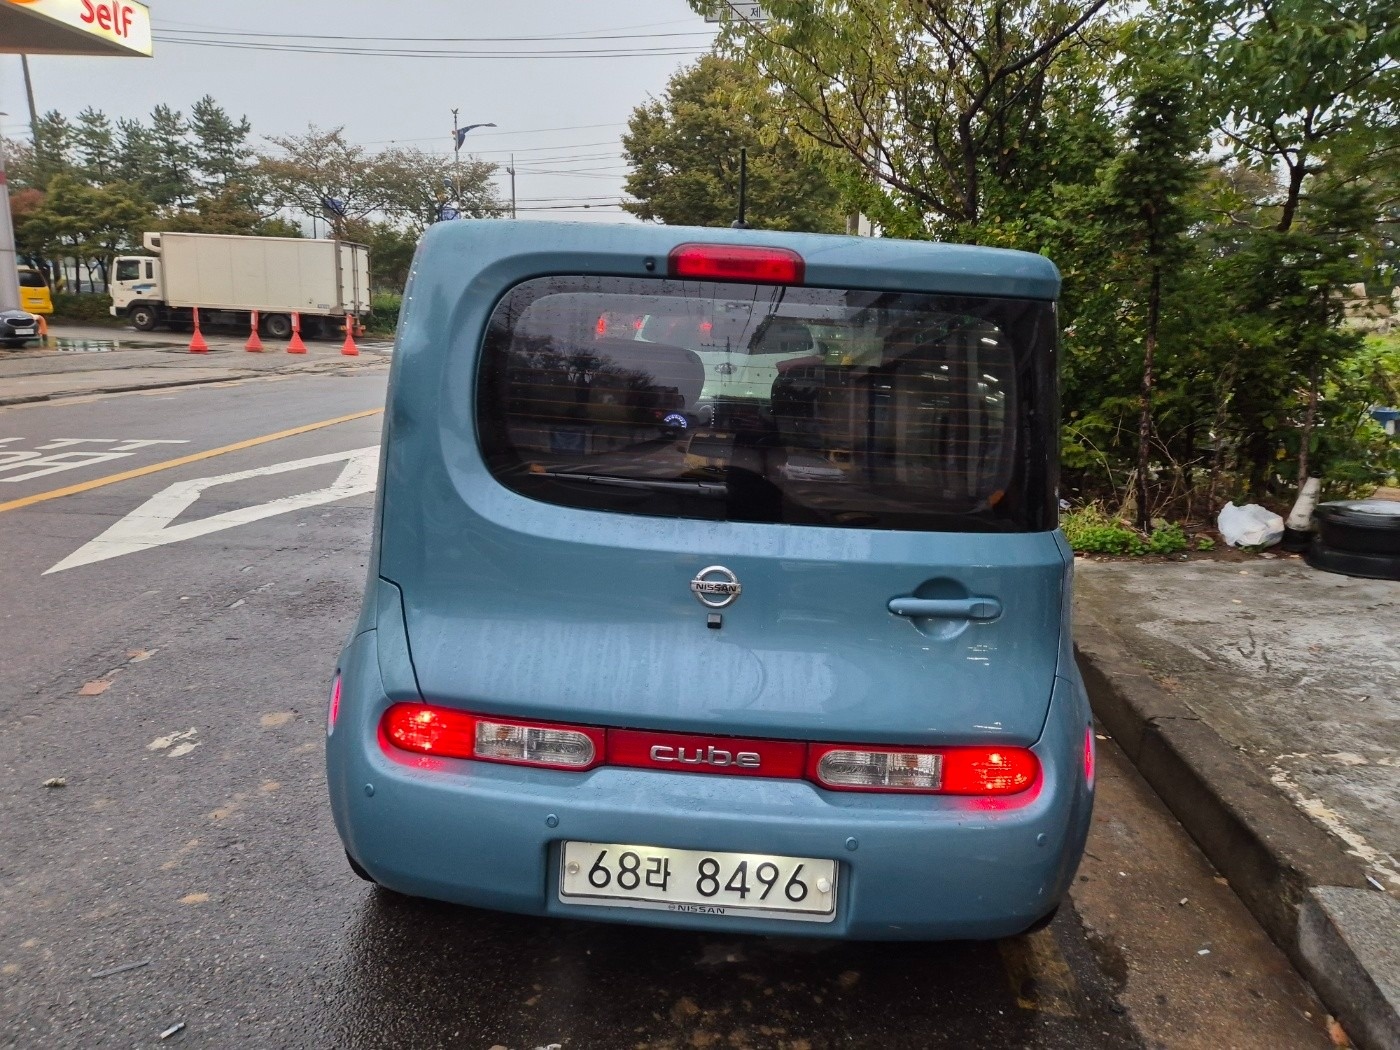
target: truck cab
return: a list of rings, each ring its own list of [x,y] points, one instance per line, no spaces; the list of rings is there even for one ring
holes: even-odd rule
[[[157,304],[163,303],[161,259],[148,256],[124,256],[115,259],[111,287],[112,305],[109,312],[116,317],[127,317],[136,329],[142,331],[151,331],[161,319]]]

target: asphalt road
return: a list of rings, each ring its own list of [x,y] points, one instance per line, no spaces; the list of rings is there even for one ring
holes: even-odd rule
[[[1045,932],[992,944],[870,945],[709,935],[497,915],[396,897],[360,882],[348,871],[325,804],[322,746],[328,677],[362,590],[373,497],[359,472],[378,443],[384,376],[323,374],[0,408],[0,983],[0,1046],[22,1048],[163,1047],[536,1048],[721,1047],[814,1050],[830,1047],[1327,1047],[1322,1009],[1108,742],[1103,745],[1095,829],[1072,903]]]

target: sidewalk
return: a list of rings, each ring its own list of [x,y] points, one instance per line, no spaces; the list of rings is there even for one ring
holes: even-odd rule
[[[1319,573],[1295,559],[1176,563],[1096,562],[1077,560],[1075,644],[1097,716],[1261,922],[1363,1047],[1400,1048],[1400,584]]]
[[[226,381],[278,374],[341,372],[386,366],[393,341],[387,337],[359,340],[359,357],[342,356],[339,341],[307,340],[307,355],[287,355],[285,345],[268,342],[265,353],[248,353],[243,348],[247,333],[204,332],[211,352],[195,355],[187,352],[190,335],[170,332],[137,333],[132,329],[54,325],[46,347],[31,346],[21,350],[0,349],[0,406],[83,395]]]

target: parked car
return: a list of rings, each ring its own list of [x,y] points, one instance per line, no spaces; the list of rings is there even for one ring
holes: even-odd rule
[[[34,315],[24,310],[0,310],[0,347],[19,348],[39,338],[38,321]]]
[[[48,285],[40,271],[31,267],[19,267],[18,272],[21,308],[32,314],[50,316],[54,311],[52,296]]]
[[[394,892],[520,913],[721,931],[873,939],[1004,938],[1047,922],[1069,887],[1085,844],[1094,790],[1094,735],[1069,631],[1072,554],[1057,527],[1056,268],[1041,256],[978,247],[738,230],[465,221],[434,225],[420,245],[399,328],[386,407],[380,498],[364,605],[337,664],[327,715],[327,772],[332,814],[353,870]],[[722,428],[683,425],[714,392],[706,356],[679,327],[652,326],[657,317],[734,317],[778,340],[733,339],[727,350],[746,382]]]

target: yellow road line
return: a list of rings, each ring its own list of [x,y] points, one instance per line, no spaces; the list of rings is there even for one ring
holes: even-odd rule
[[[269,434],[77,484],[0,503],[0,513],[110,485],[267,443],[382,413],[382,407],[346,415]]]

